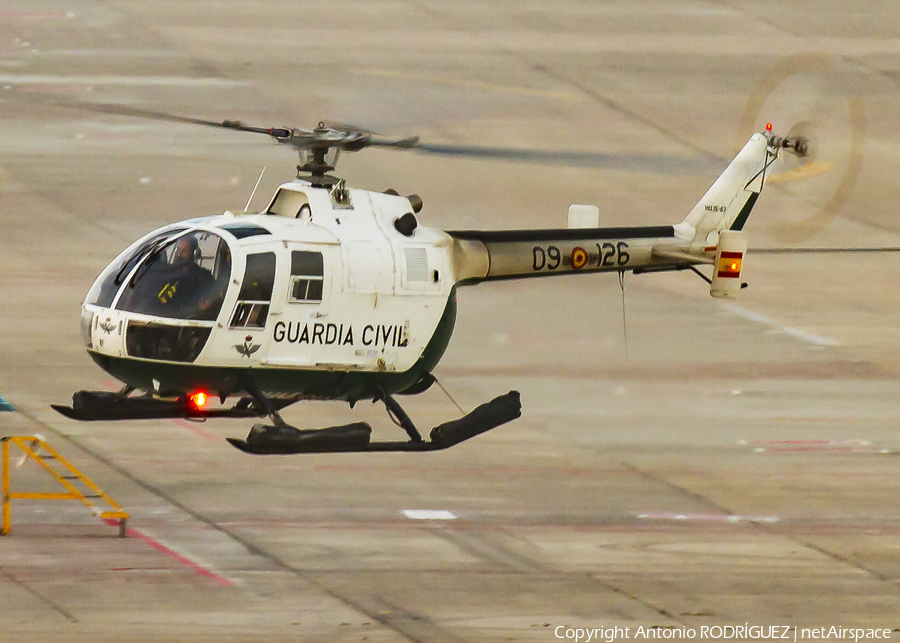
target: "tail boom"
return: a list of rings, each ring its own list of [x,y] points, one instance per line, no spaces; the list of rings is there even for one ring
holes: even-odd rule
[[[660,262],[651,252],[657,244],[676,241],[675,232],[673,226],[650,226],[646,227],[627,227],[506,231],[449,231],[454,241],[457,257],[466,259],[458,262],[460,281],[480,281],[548,276],[566,274],[632,270]]]
[[[463,283],[580,273],[622,271],[647,272],[682,269],[701,264],[720,264],[723,258],[733,261],[735,252],[745,253],[747,238],[741,233],[764,185],[767,171],[783,148],[800,155],[806,151],[804,139],[784,139],[767,132],[754,134],[683,221],[673,226],[480,231],[476,230],[449,231],[453,246],[457,281]],[[715,273],[716,284],[711,291],[714,296],[732,296],[736,290],[732,280],[741,278],[739,269],[736,275]],[[729,237],[730,241],[721,244],[721,237]],[[740,250],[726,248],[737,243]]]

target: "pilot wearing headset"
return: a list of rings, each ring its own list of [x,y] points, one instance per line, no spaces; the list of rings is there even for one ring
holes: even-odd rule
[[[210,271],[198,265],[199,244],[195,236],[189,235],[178,239],[170,264],[171,268],[167,275],[167,281],[158,292],[157,297],[161,303],[169,310],[181,310],[185,311],[196,308],[202,308],[201,296],[205,294],[213,284],[213,278]]]

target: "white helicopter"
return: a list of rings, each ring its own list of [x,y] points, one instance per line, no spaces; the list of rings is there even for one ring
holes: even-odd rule
[[[252,454],[437,450],[449,447],[521,416],[519,392],[509,391],[459,419],[434,428],[426,441],[393,396],[422,393],[436,381],[432,373],[447,347],[455,324],[457,288],[494,280],[599,272],[635,273],[691,269],[709,282],[711,296],[732,297],[742,288],[742,260],[748,244],[743,228],[765,183],[767,171],[783,150],[805,157],[809,143],[802,137],[778,137],[770,129],[754,134],[684,220],[672,226],[600,228],[596,206],[571,205],[567,229],[445,231],[419,224],[416,215],[423,206],[419,196],[348,188],[326,159],[330,151],[356,151],[372,146],[447,153],[449,148],[422,144],[415,138],[388,141],[365,131],[320,125],[313,130],[251,127],[234,121],[218,122],[164,115],[169,120],[265,134],[300,151],[297,179],[279,186],[264,210],[188,219],[153,231],[127,248],[98,277],[84,300],[81,321],[83,339],[94,362],[125,385],[118,393],[78,391],[71,406],[52,405],[55,410],[76,421],[161,418],[268,417],[272,424],[255,424],[246,440],[227,438],[233,446]],[[320,429],[298,429],[285,423],[278,411],[293,402],[310,399],[383,402],[392,420],[407,432],[408,441],[371,442],[371,427],[364,422]],[[207,397],[219,397],[223,408],[205,408]],[[146,117],[149,113],[125,108],[113,112]],[[696,269],[705,263],[713,266],[711,279]],[[232,397],[239,398],[229,409],[223,406]]]

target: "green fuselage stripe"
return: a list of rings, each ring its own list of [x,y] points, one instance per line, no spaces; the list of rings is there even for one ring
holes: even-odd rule
[[[731,226],[729,230],[738,231],[742,230],[759,196],[759,192],[753,192],[750,196]]]

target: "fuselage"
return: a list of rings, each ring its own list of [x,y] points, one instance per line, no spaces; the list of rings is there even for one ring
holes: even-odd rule
[[[198,391],[223,397],[234,395],[355,400],[384,398],[386,394],[422,392],[432,380],[430,374],[447,348],[456,319],[456,287],[485,281],[595,272],[672,270],[713,263],[710,295],[733,296],[740,290],[742,257],[748,243],[742,229],[764,185],[766,170],[782,149],[795,149],[802,141],[765,134],[755,134],[681,223],[676,225],[619,228],[581,227],[536,230],[446,231],[419,225],[415,215],[421,200],[395,194],[346,189],[335,177],[320,177],[317,184],[300,179],[281,185],[263,213],[232,213],[186,220],[153,231],[129,247],[102,272],[87,295],[82,312],[82,336],[94,361],[125,384],[163,396],[182,396]]]
[[[673,226],[495,231],[444,231],[417,224],[409,197],[358,190],[330,190],[298,180],[282,185],[262,214],[233,213],[187,220],[153,231],[128,248],[101,273],[86,298],[82,314],[83,338],[94,361],[125,384],[161,395],[177,396],[199,391],[226,397],[256,390],[268,396],[354,400],[376,397],[380,394],[419,391],[447,348],[456,318],[456,287],[489,280],[661,268],[674,261],[659,248],[675,252],[676,262],[685,260],[679,253],[706,251],[691,238],[680,238]]]
[[[452,260],[453,238],[441,231],[419,225],[410,237],[398,231],[392,222],[413,210],[406,197],[355,190],[336,203],[330,191],[298,181],[280,187],[265,213],[212,216],[184,221],[153,231],[131,246],[103,271],[86,298],[82,316],[83,334],[92,358],[104,369],[131,386],[164,394],[180,394],[200,390],[223,395],[238,394],[252,386],[270,396],[289,395],[355,400],[371,397],[378,387],[394,393],[410,387],[431,371],[445,350],[455,321],[455,279]],[[176,256],[184,246],[195,246],[189,262]]]

